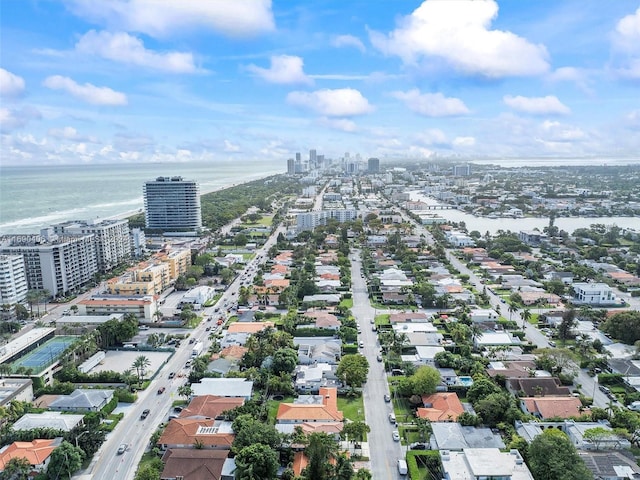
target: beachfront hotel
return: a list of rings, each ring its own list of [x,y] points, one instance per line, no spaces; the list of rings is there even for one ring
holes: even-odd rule
[[[181,176],[159,177],[152,181],[147,181],[144,186],[145,228],[167,231],[195,231],[201,229],[202,225],[199,192],[199,186],[195,181],[185,180]]]

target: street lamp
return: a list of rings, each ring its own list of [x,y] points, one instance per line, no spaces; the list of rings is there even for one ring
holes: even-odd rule
[[[75,443],[77,448],[79,448],[78,441],[79,437],[80,438],[84,435],[90,432],[87,430],[81,433],[77,436],[75,438]]]

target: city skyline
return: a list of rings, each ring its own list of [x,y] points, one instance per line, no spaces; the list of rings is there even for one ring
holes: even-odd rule
[[[3,165],[159,162],[208,162],[253,159],[284,165],[296,151],[316,150],[335,160],[348,151],[383,160],[458,156],[463,162],[478,157],[572,157],[576,156],[637,157],[640,143],[640,1],[621,0],[607,5],[606,11],[597,0],[554,2],[487,1],[336,2],[305,3],[288,1],[166,2],[158,9],[151,0],[5,2],[0,22],[3,53],[0,62],[0,122]]]

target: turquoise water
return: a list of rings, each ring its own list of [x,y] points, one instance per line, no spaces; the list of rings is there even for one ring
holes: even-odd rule
[[[159,176],[170,176],[179,175],[199,182],[201,194],[207,192],[273,174],[283,173],[286,169],[286,162],[275,163],[265,161],[227,162],[200,164],[193,163],[169,164],[86,165],[45,167],[0,167],[0,234],[19,233],[38,233],[40,228],[64,221],[78,219],[107,218],[138,210],[143,207],[142,189],[144,182]]]

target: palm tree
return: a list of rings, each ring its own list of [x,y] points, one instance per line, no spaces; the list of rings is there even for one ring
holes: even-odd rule
[[[177,392],[179,396],[184,397],[187,399],[192,395],[193,391],[190,385],[183,385],[178,388]]]
[[[132,363],[132,368],[136,371],[138,379],[138,384],[141,384],[143,378],[146,372],[146,368],[150,366],[151,364],[150,360],[144,355],[141,355],[135,358],[133,365]]]
[[[523,330],[525,329],[526,325],[526,323],[528,323],[532,316],[530,309],[526,308],[522,311],[521,316],[522,320],[523,318]]]
[[[514,303],[509,303],[508,305],[509,319],[511,322],[512,318],[512,314],[515,312],[517,312],[517,308]]]

